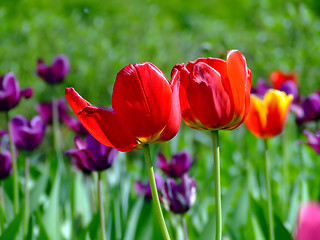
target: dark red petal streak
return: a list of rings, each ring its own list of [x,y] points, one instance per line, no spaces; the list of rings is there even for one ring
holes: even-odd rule
[[[204,125],[210,128],[222,127],[231,121],[233,115],[231,102],[228,94],[222,83],[221,79],[221,75],[214,69],[205,63],[199,62],[194,66],[190,75],[190,79],[189,86],[186,93],[189,100],[190,105],[196,116],[200,121]]]
[[[152,64],[148,63],[139,63],[134,65],[128,65],[121,70],[117,75],[116,81],[113,89],[112,106],[114,111],[120,120],[133,135],[141,139],[142,138],[149,139],[160,133],[163,130],[167,123],[171,109],[172,97],[171,89],[169,84],[162,72]]]
[[[95,138],[100,142],[108,146],[112,143],[113,147],[119,150],[124,152],[131,151],[138,143],[137,139],[126,129],[121,124],[117,117],[115,113],[104,109],[89,106],[85,108],[79,113],[79,117],[80,117],[91,124],[86,126],[91,135]]]

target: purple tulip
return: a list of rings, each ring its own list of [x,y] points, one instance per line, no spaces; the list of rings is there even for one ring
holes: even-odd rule
[[[28,98],[32,96],[33,92],[31,88],[23,89],[20,92],[19,84],[15,77],[16,76],[12,73],[7,73],[6,75],[0,76],[0,111],[8,111],[13,108],[18,104],[21,97]]]
[[[22,116],[19,115],[15,117],[10,121],[10,128],[12,132],[12,135],[13,141],[16,147],[20,150],[28,150],[30,151],[36,149],[40,144],[43,138],[45,130],[45,125],[43,121],[40,116],[36,116],[30,121],[27,120]]]
[[[294,96],[293,102],[299,102],[299,97],[298,86],[292,81],[286,81],[281,85],[279,90],[285,92],[286,94],[290,94]]]
[[[311,147],[319,154],[320,154],[320,130],[319,130],[314,134],[309,131],[306,128],[303,132],[304,134],[307,138],[307,142],[301,142],[304,143],[308,144]]]
[[[11,174],[12,168],[12,164],[11,153],[7,150],[0,153],[0,179],[2,179],[6,178]]]
[[[88,132],[80,121],[77,117],[71,116],[68,113],[68,107],[66,104],[65,98],[61,97],[58,101],[58,110],[59,120],[61,123],[63,122],[71,129],[76,133],[82,135],[86,135],[89,133]],[[53,120],[52,113],[52,102],[42,102],[36,106],[36,109],[38,113],[47,125],[48,124],[52,124],[52,118]]]
[[[63,55],[59,55],[55,57],[51,66],[47,66],[43,61],[42,59],[38,59],[37,68],[37,75],[45,81],[50,84],[55,84],[60,83],[62,82],[69,71],[69,61],[67,57]]]
[[[89,173],[92,171],[102,171],[111,167],[118,154],[118,150],[104,145],[99,142],[89,134],[85,140],[83,140],[77,136],[74,138],[74,142],[76,149],[72,149],[65,152],[66,155],[70,155],[72,163],[80,170],[85,173]]]
[[[148,180],[147,184],[143,184],[141,181],[137,181],[135,184],[135,189],[138,195],[144,195],[146,201],[151,201],[152,197],[152,195],[149,181]],[[164,180],[162,178],[159,174],[155,173],[155,177],[156,185],[158,192],[162,189],[164,184]]]
[[[306,204],[302,205],[299,211],[297,224],[296,229],[296,234],[295,239],[298,240],[320,240],[320,204],[315,202],[311,202]]]
[[[172,157],[169,163],[167,161],[164,155],[160,153],[159,155],[158,153],[158,163],[157,165],[168,177],[175,178],[181,177],[189,170],[193,163],[191,159],[191,154],[187,151],[182,151],[177,154],[173,156]]]
[[[259,78],[256,86],[251,88],[251,93],[256,95],[261,98],[263,98],[263,97],[267,91],[271,88],[266,82],[264,79],[260,78]]]
[[[188,211],[192,206],[195,202],[196,198],[196,184],[194,179],[185,174],[182,177],[180,184],[179,184],[173,179],[169,179],[165,182],[164,187],[162,191],[162,197],[161,199],[164,205],[167,210],[177,214],[182,214]]]
[[[316,91],[318,92],[312,93],[305,99],[302,102],[297,109],[300,110],[295,112],[296,116],[296,121],[298,124],[302,124],[308,122],[318,120],[320,119],[320,91]]]

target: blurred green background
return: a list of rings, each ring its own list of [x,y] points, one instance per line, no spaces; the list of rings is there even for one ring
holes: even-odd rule
[[[16,74],[22,86],[33,86],[36,91],[36,99],[44,99],[49,88],[34,75],[37,58],[41,57],[49,64],[57,53],[64,53],[70,58],[72,70],[61,89],[67,86],[73,86],[88,99],[95,99],[96,104],[109,104],[116,73],[127,64],[146,61],[152,62],[162,70],[168,78],[173,65],[202,57],[225,57],[228,50],[236,48],[244,54],[253,73],[254,84],[258,77],[268,77],[270,72],[277,68],[286,71],[295,69],[299,74],[300,80],[303,84],[302,92],[306,93],[319,86],[320,71],[318,69],[320,62],[318,55],[320,51],[320,7],[318,1],[260,1],[250,0],[198,1],[172,0],[151,1],[139,0],[110,0],[106,1],[92,0],[51,1],[45,0],[24,0],[10,1],[0,0],[0,73],[12,71]]]
[[[320,88],[320,57],[320,1],[310,1],[247,0],[201,1],[171,0],[152,1],[134,0],[85,0],[54,1],[40,0],[22,0],[12,1],[0,0],[0,73],[14,72],[22,87],[34,87],[34,97],[29,100],[23,100],[13,113],[19,113],[29,117],[35,114],[34,106],[38,101],[51,100],[51,88],[35,75],[36,61],[40,56],[48,65],[56,55],[62,53],[69,57],[72,69],[64,83],[58,86],[59,95],[63,96],[65,87],[74,87],[82,96],[95,105],[107,106],[111,104],[112,87],[117,73],[124,65],[147,61],[154,63],[169,77],[173,65],[202,57],[225,57],[228,50],[237,48],[247,57],[247,63],[253,74],[253,86],[259,77],[267,78],[272,70],[280,69],[288,72],[295,69],[298,73],[301,93],[305,95]],[[224,220],[224,235],[232,239],[264,239],[266,232],[263,167],[262,141],[256,140],[243,126],[235,131],[221,133],[222,155],[222,185]],[[286,148],[281,147],[282,137],[271,140],[272,177],[274,207],[276,214],[276,234],[280,240],[289,239],[293,231],[300,202],[319,198],[319,189],[317,155],[307,147],[297,147],[297,138],[303,139],[297,130],[291,115],[286,130]],[[152,146],[153,158],[160,149],[168,156],[186,148],[198,159],[190,174],[198,180],[198,195],[196,204],[187,216],[191,239],[206,239],[213,234],[213,187],[211,138],[208,133],[189,129],[183,124],[177,137],[168,143]],[[120,204],[123,214],[121,222],[123,236],[129,236],[126,230],[140,233],[134,239],[146,239],[150,231],[149,204],[141,208],[132,187],[135,179],[147,179],[141,152],[135,151],[126,155],[122,153],[110,174],[112,194],[117,196],[114,204]],[[60,209],[62,213],[59,225],[52,228],[49,223],[45,223],[49,235],[59,229],[62,236],[68,236],[70,221],[85,233],[86,224],[97,225],[97,219],[91,219],[92,214],[81,213],[82,198],[76,205],[82,217],[70,220],[70,200],[66,197],[71,186],[66,179],[61,189]],[[288,179],[283,179],[282,156],[289,160]],[[36,224],[49,218],[42,205],[36,218]],[[39,182],[46,166],[36,165],[34,179]],[[171,233],[175,231],[175,218],[165,212]],[[72,146],[72,135],[63,129],[62,133],[69,136],[63,140],[67,146]],[[45,193],[48,199],[55,179],[52,175]],[[121,195],[117,189],[118,183],[125,189],[127,196]],[[41,149],[45,153],[50,146],[48,138]],[[54,161],[54,153],[45,158]],[[109,229],[113,229],[115,222],[111,220]],[[124,166],[132,171],[127,176]],[[81,189],[78,177],[77,186]],[[76,193],[81,197],[82,190]],[[120,177],[126,175],[125,181]],[[10,188],[10,180],[6,186]]]

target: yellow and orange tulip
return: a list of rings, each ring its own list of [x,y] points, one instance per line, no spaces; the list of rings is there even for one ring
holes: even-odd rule
[[[270,90],[265,94],[263,100],[254,95],[251,95],[251,104],[248,115],[245,121],[245,123],[248,128],[255,136],[263,139],[267,139],[275,136],[281,133],[285,125],[293,97],[292,94],[288,95],[284,92],[277,90]]]

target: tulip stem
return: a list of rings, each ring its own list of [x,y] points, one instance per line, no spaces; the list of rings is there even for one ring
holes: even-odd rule
[[[104,210],[102,197],[101,180],[101,172],[97,172],[98,178],[98,192],[99,210],[100,217],[101,233],[101,238],[102,240],[106,240],[105,222],[104,214]]]
[[[218,131],[212,131],[213,150],[214,160],[215,183],[215,202],[216,222],[216,240],[221,240],[222,238],[222,224],[221,203],[221,193],[220,172],[220,153],[219,140],[219,136]]]
[[[60,143],[61,139],[59,125],[59,115],[58,104],[58,100],[54,97],[53,96],[52,103],[52,117],[53,129],[54,141],[54,145],[56,152],[57,159],[59,163],[59,164],[63,164],[63,159],[60,147],[61,146]]]
[[[265,175],[265,179],[267,198],[268,212],[269,230],[269,238],[270,240],[274,240],[275,239],[274,235],[273,212],[272,200],[271,193],[271,188],[269,174],[269,168],[268,149],[268,141],[266,140],[264,140],[264,148],[265,162],[264,167]]]
[[[150,185],[154,206],[159,225],[164,239],[166,240],[170,240],[170,236],[166,227],[166,225],[161,208],[157,190],[154,174],[153,166],[151,160],[149,145],[145,143],[142,147],[144,154],[147,167],[148,174]]]
[[[4,232],[6,219],[5,212],[5,206],[4,197],[3,186],[0,181],[0,205],[1,203],[0,208],[1,208],[0,211],[1,211],[0,214],[0,236],[3,230]]]
[[[29,213],[29,192],[28,188],[29,176],[29,159],[27,156],[25,159],[25,184],[24,201],[24,217],[23,234],[24,238],[27,234],[28,229]]]
[[[189,240],[187,228],[186,219],[185,221],[185,216],[182,216],[182,220],[184,233],[184,240]]]
[[[18,182],[18,173],[16,157],[15,152],[15,147],[13,142],[12,135],[10,127],[9,113],[7,110],[6,114],[6,118],[8,127],[8,132],[10,144],[10,148],[12,161],[12,167],[13,179],[14,203],[14,215],[17,215],[19,210],[19,196],[18,187],[19,189]]]

